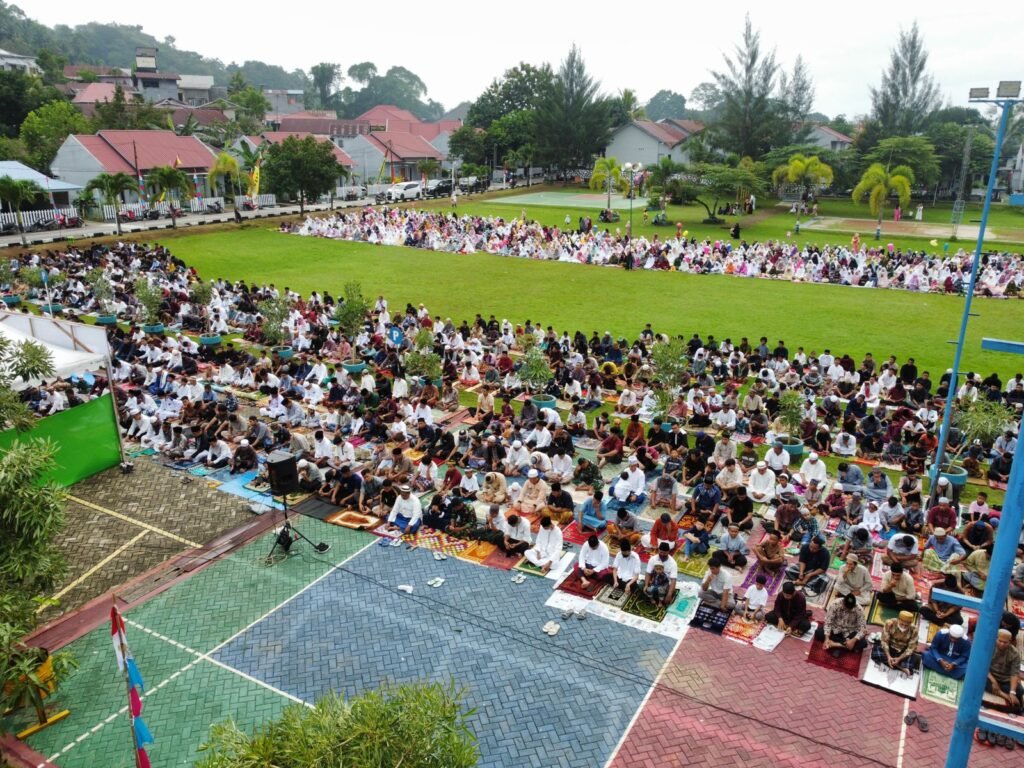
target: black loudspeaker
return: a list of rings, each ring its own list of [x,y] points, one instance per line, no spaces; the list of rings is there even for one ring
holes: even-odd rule
[[[295,493],[299,490],[297,462],[293,455],[285,451],[274,451],[267,458],[267,469],[271,490],[274,495],[283,495]]]

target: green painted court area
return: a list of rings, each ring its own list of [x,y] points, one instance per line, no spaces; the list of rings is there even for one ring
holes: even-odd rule
[[[154,766],[192,765],[199,745],[208,737],[210,725],[231,718],[247,730],[277,716],[294,699],[211,658],[214,653],[247,628],[273,614],[376,538],[368,534],[334,526],[316,525],[315,535],[333,545],[326,555],[315,557],[308,546],[270,568],[263,563],[273,539],[269,533],[124,615],[129,644],[146,684],[143,717],[157,741],[148,750]],[[109,624],[104,624],[68,646],[81,666],[61,687],[54,706],[71,710],[71,716],[29,738],[28,745],[64,768],[131,768],[134,763],[126,711],[126,691],[114,659]],[[309,528],[308,522],[299,517],[299,527]]]
[[[560,207],[600,210],[609,207],[607,194],[599,192],[566,192],[540,191],[501,197],[501,203],[509,205]],[[630,200],[618,194],[612,194],[610,208],[618,210],[628,210],[630,206]],[[633,201],[634,211],[642,211],[646,205],[646,199],[638,198]]]
[[[880,360],[894,353],[901,361],[910,356],[936,379],[950,364],[962,308],[961,297],[840,286],[803,284],[726,276],[706,276],[515,259],[481,253],[465,255],[285,235],[267,226],[204,234],[185,234],[168,241],[173,251],[207,278],[217,277],[286,286],[305,294],[315,289],[338,295],[345,283],[356,279],[370,297],[385,293],[393,309],[423,302],[433,314],[461,321],[480,313],[523,323],[527,318],[559,330],[608,331],[633,339],[649,321],[657,332],[714,334],[717,339],[767,336],[771,343],[783,338],[790,348],[858,355],[871,351]],[[1004,379],[1022,368],[1019,357],[981,351],[982,337],[1015,338],[1024,324],[1024,301],[977,299],[964,356],[965,370],[998,371]]]

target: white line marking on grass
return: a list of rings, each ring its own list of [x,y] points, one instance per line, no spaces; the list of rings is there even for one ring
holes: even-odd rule
[[[682,642],[685,638],[686,634],[684,633],[683,637],[679,638],[666,659],[653,682],[652,682],[640,704],[634,713],[611,755],[605,764],[606,768],[612,764],[623,746],[636,722],[654,691],[657,687]]]

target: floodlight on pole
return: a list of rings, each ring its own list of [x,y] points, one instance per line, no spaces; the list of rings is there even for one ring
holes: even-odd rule
[[[988,677],[990,663],[995,647],[995,641],[1008,591],[1018,543],[1016,531],[1020,530],[1024,491],[1024,473],[1015,465],[1009,481],[1001,523],[1002,535],[997,536],[990,558],[989,579],[981,599],[938,590],[934,598],[979,611],[979,615],[946,761],[945,768],[966,768],[979,720],[980,706]],[[938,476],[944,463],[952,412],[952,404],[957,392],[961,359],[972,302],[980,266],[985,233],[998,171],[1001,151],[1011,111],[1020,103],[1020,81],[1001,81],[997,89],[997,98],[989,99],[989,88],[971,88],[969,94],[969,101],[996,104],[1001,110],[979,229],[946,398],[939,438],[930,472],[930,495],[933,503],[936,495]],[[983,727],[1019,738],[1021,731],[1012,724],[986,722]]]

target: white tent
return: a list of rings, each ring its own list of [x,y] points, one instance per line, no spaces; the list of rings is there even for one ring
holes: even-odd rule
[[[28,340],[34,341],[46,347],[52,355],[54,366],[54,376],[61,378],[98,370],[106,366],[109,352],[105,331],[101,327],[21,313],[0,312],[0,335],[16,344]],[[39,382],[18,383],[21,388]]]

